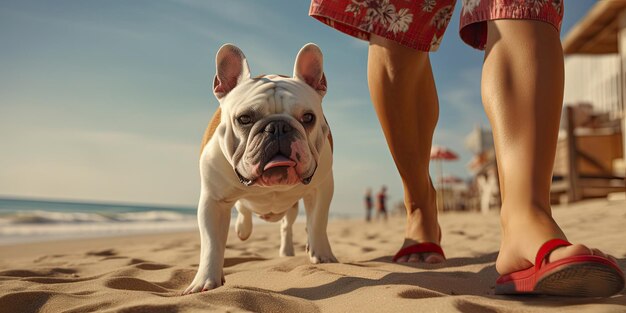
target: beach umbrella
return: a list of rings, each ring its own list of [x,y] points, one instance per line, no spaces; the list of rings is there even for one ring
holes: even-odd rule
[[[452,175],[448,175],[448,176],[439,177],[438,182],[446,184],[456,184],[463,183],[464,181],[463,179],[457,176]]]
[[[444,198],[443,194],[444,190],[443,169],[442,165],[443,161],[453,161],[458,159],[458,155],[453,151],[447,147],[439,146],[432,146],[430,155],[430,159],[437,161],[438,165],[439,178],[440,186],[440,190],[439,194],[441,194],[441,208],[443,211],[444,205]]]
[[[458,159],[458,155],[450,149],[445,147],[439,146],[432,146],[430,155],[430,159],[437,160],[442,160],[449,161],[456,160]]]

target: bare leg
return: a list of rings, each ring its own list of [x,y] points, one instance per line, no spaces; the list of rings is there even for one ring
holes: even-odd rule
[[[550,188],[563,95],[564,81],[563,55],[558,32],[548,23],[526,20],[498,20],[488,22],[488,38],[482,76],[482,96],[485,109],[492,126],[499,171],[502,205],[501,212],[502,240],[496,266],[499,273],[504,274],[530,267],[540,246],[549,239],[558,238],[566,239],[564,234],[551,216],[550,199]],[[577,244],[556,250],[550,256],[550,262],[572,255],[591,254],[590,250],[583,245]]]
[[[432,138],[438,117],[438,102],[434,80],[431,69],[428,53],[414,50],[379,36],[371,35],[368,58],[368,81],[371,98],[392,155],[404,184],[404,201],[407,213],[404,247],[419,242],[428,242],[439,243],[440,236],[437,216],[435,191],[429,176],[429,166]],[[443,261],[443,257],[437,254],[428,254],[422,255],[415,254],[399,258],[399,262],[417,262],[421,260],[432,263]]]

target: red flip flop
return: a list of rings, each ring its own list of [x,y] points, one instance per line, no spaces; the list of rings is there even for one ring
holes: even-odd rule
[[[561,296],[596,297],[608,297],[621,291],[625,284],[623,272],[613,260],[605,257],[593,255],[580,255],[568,257],[563,259],[548,263],[546,259],[552,251],[560,247],[572,245],[563,239],[552,239],[542,245],[537,253],[534,266],[527,269],[500,276],[496,281],[495,294],[535,294]]]
[[[422,242],[424,243],[419,243],[408,246],[401,249],[396,253],[392,260],[395,262],[401,257],[411,254],[420,253],[436,253],[441,255],[445,258],[444,252],[441,247],[437,244],[429,242]]]

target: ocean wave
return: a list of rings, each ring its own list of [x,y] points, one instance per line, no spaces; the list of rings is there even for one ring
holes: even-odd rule
[[[30,242],[36,242],[66,239],[91,238],[112,236],[155,233],[182,231],[197,231],[197,223],[194,219],[193,220],[181,221],[156,222],[152,221],[146,222],[128,222],[124,223],[116,222],[85,223],[73,224],[64,223],[58,224],[24,224],[4,225],[0,226],[0,245]]]
[[[126,205],[99,203],[63,202],[14,199],[0,199],[0,245],[28,242],[37,242],[66,239],[87,238],[167,232],[197,230],[196,211],[190,208],[174,207],[161,207],[134,205]]]
[[[95,213],[75,212],[53,212],[47,211],[36,210],[32,211],[24,211],[0,214],[0,226],[26,224],[81,224],[86,223],[93,224],[123,222],[159,222],[182,221],[188,221],[195,220],[195,216],[193,215],[167,211],[126,212],[120,213],[103,213],[99,212]]]

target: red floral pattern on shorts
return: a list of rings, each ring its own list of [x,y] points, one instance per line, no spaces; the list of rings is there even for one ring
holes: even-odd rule
[[[392,40],[409,47],[423,51],[436,51],[440,44],[453,12],[456,0],[312,0],[309,15],[334,28],[355,37],[368,41],[372,33]],[[563,0],[463,0],[463,5],[461,13],[460,30],[461,38],[469,45],[478,49],[484,49],[487,36],[487,30],[486,21],[498,19],[527,19],[544,21],[553,25],[559,31],[563,14]]]

